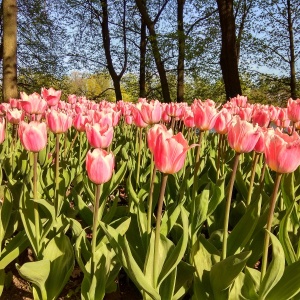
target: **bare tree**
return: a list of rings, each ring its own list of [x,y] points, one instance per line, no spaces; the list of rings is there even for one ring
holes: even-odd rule
[[[2,4],[3,14],[3,100],[7,101],[11,98],[18,98],[17,79],[17,4],[16,0],[3,0]]]

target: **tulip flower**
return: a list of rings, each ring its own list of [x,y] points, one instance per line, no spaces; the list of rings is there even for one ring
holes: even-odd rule
[[[289,100],[288,98],[287,109],[287,115],[290,120],[295,123],[299,121],[300,121],[300,99],[293,100],[291,97]]]
[[[228,142],[231,148],[232,148],[238,153],[244,153],[251,152],[254,148],[259,138],[259,127],[257,126],[255,127],[250,123],[244,120],[242,120],[237,116],[236,115],[228,126]]]
[[[21,99],[20,103],[22,108],[26,113],[31,115],[34,114],[43,114],[47,108],[47,102],[43,99],[41,97],[38,93],[34,93],[30,95],[28,95],[24,92],[22,92],[20,93]]]
[[[287,134],[283,133],[278,129],[268,131],[265,138],[266,139],[265,146],[265,157],[267,165],[274,171],[278,173],[290,173],[295,171],[300,164],[300,139],[299,135],[295,132],[290,136]]]
[[[88,151],[86,158],[86,168],[88,175],[89,179],[94,183],[98,185],[106,182],[109,181],[112,176],[114,167],[114,157],[112,153],[108,153],[107,151],[97,148],[92,151]]]
[[[7,121],[12,124],[19,124],[20,121],[22,117],[22,113],[23,114],[21,110],[15,109],[8,109],[7,112],[6,117],[7,115]]]
[[[148,126],[148,124],[144,122],[143,118],[142,117],[140,109],[141,105],[141,103],[136,104],[138,105],[132,107],[132,112],[133,122],[136,126],[140,128],[144,128]]]
[[[223,108],[217,115],[215,119],[215,121],[214,128],[217,133],[222,134],[226,134],[228,130],[228,125],[232,118],[232,116],[230,112],[225,108]]]
[[[156,145],[154,149],[154,162],[157,169],[163,173],[168,174],[173,174],[179,171],[183,167],[187,152],[189,148],[188,143],[183,136],[181,132],[171,137],[162,133],[161,132],[157,138]]]
[[[157,100],[153,101],[152,101],[149,103],[146,102],[141,104],[140,110],[141,116],[144,122],[151,125],[160,122],[162,115],[162,108],[161,103]]]
[[[4,118],[0,118],[0,144],[4,141],[5,137],[5,120]]]
[[[21,121],[19,125],[18,132],[20,139],[21,142],[24,148],[28,151],[34,152],[38,152],[45,148],[45,147],[47,143],[47,127],[45,122],[40,123],[35,121],[30,121],[32,122],[28,123]]]
[[[169,138],[173,136],[172,129],[167,130],[166,126],[165,126],[161,124],[156,124],[148,130],[147,135],[147,140],[149,149],[154,155],[155,148],[157,143],[157,139],[160,134],[162,133],[164,136]]]
[[[86,128],[87,127],[85,127],[88,122],[89,124],[91,120],[89,116],[82,114],[84,113],[79,113],[74,117],[73,121],[73,125],[76,130],[80,132],[85,132]]]
[[[43,87],[41,90],[41,95],[47,102],[48,106],[55,106],[57,105],[59,101],[61,96],[61,92],[60,90],[56,91],[55,89],[51,88],[47,89]]]
[[[252,121],[253,125],[259,124],[258,125],[261,127],[268,127],[270,122],[270,114],[268,109],[266,108],[258,108],[254,110],[252,116]]]
[[[105,126],[102,127],[99,123],[92,125],[88,123],[87,125],[86,123],[86,134],[88,141],[91,146],[91,147],[98,148],[108,148],[111,143],[113,138],[113,134],[114,132],[113,127]]]
[[[72,117],[69,115],[63,112],[57,112],[59,111],[53,109],[49,112],[46,115],[47,124],[51,132],[52,132],[56,134],[60,133],[64,133],[68,131],[68,130],[72,125]]]

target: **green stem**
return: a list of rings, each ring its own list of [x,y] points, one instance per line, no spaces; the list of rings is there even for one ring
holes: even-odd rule
[[[251,201],[251,199],[253,188],[254,180],[256,172],[256,167],[259,157],[260,154],[255,152],[254,153],[254,157],[251,171],[251,175],[250,180],[248,193],[247,198],[246,205],[249,206]]]
[[[230,181],[228,192],[226,205],[225,210],[224,222],[223,231],[223,238],[222,251],[222,255],[221,260],[225,259],[227,255],[227,245],[228,233],[229,217],[231,204],[233,187],[235,179],[237,169],[239,161],[240,153],[236,152]]]
[[[273,192],[270,199],[270,204],[268,217],[265,235],[264,242],[262,259],[261,274],[261,283],[266,273],[267,267],[268,253],[269,241],[270,237],[268,232],[267,231],[271,232],[271,229],[275,207],[276,203],[277,195],[279,188],[282,175],[281,173],[276,173],[276,175]]]
[[[33,191],[34,211],[35,230],[36,248],[36,255],[38,259],[41,259],[40,254],[41,256],[40,249],[40,219],[38,210],[38,206],[37,187],[37,177],[38,179],[37,173],[38,153],[36,152],[34,153],[33,154],[34,159],[33,164]]]
[[[196,182],[198,174],[198,172],[200,168],[200,161],[201,147],[202,141],[203,131],[200,131],[199,136],[199,140],[198,142],[199,146],[197,148],[196,156],[195,160],[194,177],[193,187],[192,194],[192,199],[195,199],[197,191],[196,186]]]
[[[102,187],[101,183],[100,185],[95,185],[95,199],[94,206],[93,219],[92,238],[92,252],[91,271],[91,275],[94,276],[96,270],[95,269],[96,262],[95,261],[95,257],[97,241],[97,233],[99,218],[99,206],[100,198]]]
[[[158,265],[159,249],[160,235],[160,231],[162,215],[162,210],[164,198],[164,194],[165,192],[168,175],[163,173],[162,176],[161,186],[160,193],[158,201],[157,214],[156,221],[155,238],[154,251],[153,278],[153,283],[155,289],[157,287],[158,271]]]
[[[58,217],[60,208],[59,201],[59,157],[60,143],[59,145],[60,139],[60,133],[56,134],[56,141],[55,152],[56,156],[55,161],[55,196],[55,213],[56,217]]]
[[[136,177],[137,188],[139,185],[140,170],[141,158],[141,152],[142,136],[142,128],[139,128],[139,135],[138,152],[137,169],[137,175],[136,173],[137,179]]]
[[[151,219],[152,221],[152,215],[153,199],[154,181],[156,173],[156,168],[153,162],[153,155],[152,153],[151,160],[151,179],[149,195],[148,199],[148,203],[147,220],[147,232],[150,237],[152,227],[151,224],[152,224]]]

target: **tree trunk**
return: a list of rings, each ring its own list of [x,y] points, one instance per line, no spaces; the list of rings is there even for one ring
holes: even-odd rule
[[[146,50],[147,40],[146,31],[147,27],[142,17],[141,19],[141,27],[140,46],[140,66],[139,71],[140,69],[139,76],[139,97],[144,98],[146,98]],[[146,0],[143,2],[146,3]]]
[[[185,0],[178,0],[177,3],[177,19],[178,25],[177,29],[178,33],[178,55],[177,76],[177,102],[183,102],[184,100],[184,71],[185,49],[185,40],[184,25],[183,14],[185,2]]]
[[[101,0],[102,14],[102,20],[101,24],[102,32],[103,43],[107,64],[108,70],[113,82],[115,92],[116,100],[117,101],[122,99],[121,85],[120,82],[123,75],[126,69],[127,65],[127,50],[126,43],[125,20],[125,0],[123,2],[123,9],[124,7],[123,16],[123,35],[124,57],[124,63],[121,72],[117,74],[114,67],[111,54],[110,39],[109,27],[108,18],[108,7],[107,0]]]
[[[17,4],[16,0],[3,0],[2,6],[3,8],[3,92],[3,101],[7,102],[11,98],[18,98],[17,79]]]
[[[288,23],[289,39],[290,59],[290,84],[291,94],[291,98],[295,99],[297,98],[296,83],[296,78],[295,61],[295,57],[294,40],[293,27],[292,16],[291,5],[290,0],[287,0],[287,5],[288,11],[287,9],[288,17]]]
[[[154,27],[155,23],[151,20],[149,16],[145,5],[144,5],[142,0],[135,0],[138,8],[143,19],[148,29],[150,37],[149,38],[151,45],[154,58],[159,75],[161,84],[163,99],[163,101],[167,103],[171,102],[171,99],[169,87],[166,71],[164,66],[164,62],[162,61],[160,51],[158,45],[156,32]]]
[[[238,66],[238,62],[236,50],[236,42],[235,25],[235,21],[233,13],[233,0],[217,0],[220,22],[222,37],[221,53],[220,62],[225,87],[226,97],[228,99],[237,96],[238,94],[242,94],[239,76]]]

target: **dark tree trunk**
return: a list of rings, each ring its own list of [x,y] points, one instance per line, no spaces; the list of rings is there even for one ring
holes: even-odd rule
[[[140,33],[141,31],[140,42],[140,63],[139,82],[139,97],[144,98],[146,98],[146,50],[147,40],[146,31],[147,27],[142,17],[141,19],[141,26]],[[146,0],[144,0],[144,3],[146,3]]]
[[[287,0],[287,5],[288,11],[287,9],[288,17],[288,25],[289,37],[290,61],[290,82],[291,98],[295,99],[297,98],[296,83],[296,78],[295,61],[295,57],[294,40],[293,27],[291,5],[290,0]]]
[[[136,0],[136,3],[142,17],[148,29],[150,37],[149,38],[151,45],[154,58],[159,75],[160,79],[161,87],[162,89],[163,101],[167,103],[171,102],[171,98],[170,93],[169,86],[163,60],[162,60],[158,44],[156,32],[154,26],[155,26],[155,22],[151,20],[146,8],[142,0]],[[167,3],[167,1],[164,2]]]
[[[178,0],[177,3],[177,18],[178,26],[177,24],[178,38],[178,55],[177,76],[177,102],[183,102],[184,100],[184,71],[185,49],[185,40],[184,25],[183,14],[185,2],[185,0]]]
[[[17,81],[17,4],[16,0],[3,0],[2,6],[3,10],[3,92],[3,101],[7,102],[11,98],[18,98]]]
[[[124,62],[122,70],[119,74],[115,71],[113,63],[111,54],[110,39],[109,27],[108,18],[108,7],[107,0],[101,0],[102,14],[102,20],[101,24],[102,32],[103,43],[107,64],[107,68],[112,79],[114,87],[115,92],[116,100],[117,101],[122,99],[121,86],[120,82],[123,75],[126,69],[127,65],[127,49],[126,42],[125,21],[125,9],[126,5],[125,0],[123,2],[123,25],[122,23],[123,29],[123,36],[124,58]]]
[[[226,97],[228,99],[237,96],[238,94],[242,94],[239,76],[238,66],[238,62],[236,50],[236,42],[235,25],[235,21],[233,11],[233,0],[217,0],[220,22],[222,37],[221,53],[220,62],[225,87]]]

